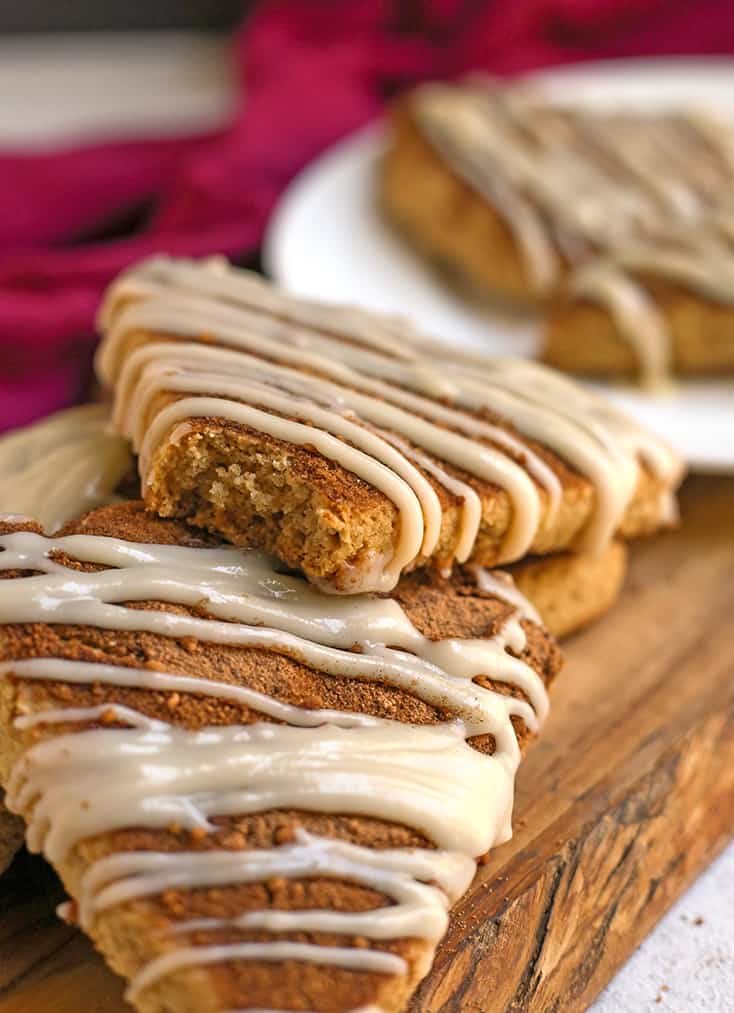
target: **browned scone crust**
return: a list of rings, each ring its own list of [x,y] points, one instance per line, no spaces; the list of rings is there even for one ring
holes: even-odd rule
[[[621,334],[612,315],[604,306],[564,292],[549,308],[544,325],[542,359],[550,365],[565,371],[582,375],[635,376],[639,374],[639,359],[633,347]],[[670,341],[671,367],[675,373],[693,375],[734,371],[734,308],[705,298],[690,290],[660,279],[636,277],[663,318]]]
[[[148,508],[165,517],[177,517],[219,534],[235,544],[262,546],[313,580],[348,585],[350,571],[377,558],[390,556],[400,522],[396,507],[383,493],[321,454],[222,419],[194,418],[176,443],[164,440],[152,460],[144,493]],[[576,548],[581,533],[595,507],[595,491],[591,483],[547,451],[527,441],[553,469],[562,484],[562,503],[553,521],[549,519],[547,495],[541,490],[541,522],[531,548],[532,554],[548,554]],[[441,468],[474,488],[482,501],[482,521],[470,560],[481,565],[494,565],[511,520],[511,504],[507,491],[440,461]],[[639,483],[618,534],[636,538],[660,528],[659,503],[665,484],[642,468]],[[426,471],[422,472],[440,499],[442,510],[441,536],[431,561],[440,564],[451,557],[459,536],[462,502]],[[418,557],[415,566],[427,562]]]
[[[380,167],[379,182],[379,197],[382,208],[390,222],[432,263],[461,284],[468,285],[476,292],[519,303],[536,302],[541,297],[533,283],[511,230],[491,203],[460,177],[425,138],[415,123],[409,97],[395,104],[391,120],[391,136]],[[562,256],[558,250],[559,263],[563,264]]]
[[[292,657],[256,649],[225,647],[192,639],[176,640],[145,633],[110,632],[89,627],[28,624],[0,627],[0,660],[53,656],[189,674],[253,687],[285,701],[308,707],[333,707],[423,724],[445,720],[446,714],[399,689],[325,676]],[[419,977],[419,966],[428,949],[423,940],[380,941],[380,946],[405,957],[411,972],[404,978],[292,961],[279,964],[251,961],[211,965],[172,973],[142,993],[137,1005],[145,1013],[206,1013],[249,1006],[340,1013],[372,1002],[388,1013],[402,1010]],[[114,969],[130,978],[148,960],[172,947],[159,929],[185,917],[214,914],[221,916],[256,909],[326,908],[336,910],[365,910],[386,903],[386,898],[370,889],[341,881],[314,878],[239,885],[230,888],[177,891],[127,903],[97,917],[92,938]],[[250,849],[289,842],[296,827],[370,847],[431,846],[419,833],[398,824],[348,814],[341,816],[289,811],[273,811],[249,816],[216,818],[217,833],[203,838],[176,829],[153,831],[131,828],[82,841],[58,869],[71,896],[78,894],[81,876],[95,858],[122,850]],[[265,720],[246,706],[192,695],[9,678],[0,683],[0,725],[5,733],[0,745],[0,780],[5,780],[14,761],[37,740],[58,735],[65,727],[41,725],[25,732],[13,727],[13,716],[56,706],[90,706],[108,702],[126,704],[144,713],[189,728]],[[423,571],[403,581],[396,596],[416,627],[430,638],[490,636],[512,608],[477,590],[465,576],[438,583]],[[64,532],[112,535],[129,540],[194,545],[202,540],[183,525],[146,514],[138,502],[103,508],[68,526]],[[560,654],[552,638],[540,627],[525,623],[528,643],[524,656],[549,685],[560,666]],[[199,933],[187,940],[198,942],[272,939],[267,933],[226,931],[216,935]],[[284,936],[319,944],[371,946],[369,941],[314,933]],[[490,753],[495,746],[490,735],[472,741],[477,748]],[[139,607],[175,610],[169,604],[141,603]],[[528,738],[528,729],[518,721],[516,729],[522,742]],[[511,691],[506,684],[489,684],[501,691]]]

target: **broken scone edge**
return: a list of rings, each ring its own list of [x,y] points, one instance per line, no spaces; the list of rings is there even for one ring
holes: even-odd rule
[[[144,495],[148,507],[162,516],[180,518],[213,532],[219,532],[235,544],[263,547],[326,588],[349,592],[355,572],[368,571],[391,554],[399,521],[394,505],[382,494],[351,473],[314,452],[216,419],[193,419],[186,433],[164,444],[156,454],[148,472]],[[529,552],[537,556],[575,550],[595,507],[595,491],[582,477],[566,471],[563,475],[563,498],[552,523],[548,519],[547,501],[542,500],[545,514]],[[482,507],[482,521],[469,562],[485,566],[506,565],[501,556],[502,539],[510,524],[511,508],[507,492],[464,473],[460,476],[478,492]],[[616,534],[630,539],[653,533],[661,527],[660,500],[666,493],[666,485],[642,468],[636,490]],[[442,553],[449,557],[456,542],[460,505],[428,474],[424,475],[442,500],[442,532],[434,564],[440,566]],[[417,556],[409,570],[426,564],[428,560]],[[443,462],[442,467],[460,475]]]

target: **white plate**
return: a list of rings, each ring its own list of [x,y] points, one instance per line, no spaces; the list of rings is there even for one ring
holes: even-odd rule
[[[384,144],[380,127],[372,127],[343,141],[309,166],[288,188],[271,219],[264,250],[265,267],[276,280],[299,294],[331,301],[353,303],[380,310],[395,311],[411,316],[425,331],[465,347],[480,348],[494,354],[534,355],[540,330],[536,321],[521,322],[474,308],[434,280],[417,257],[395,237],[377,215],[374,196],[375,166]],[[697,61],[672,59],[602,63],[553,71],[539,77],[557,99],[652,108],[683,102],[708,103],[734,115],[734,61]],[[626,410],[677,447],[696,471],[734,471],[734,379],[730,380],[682,382],[673,393],[650,395],[631,387],[595,384]]]

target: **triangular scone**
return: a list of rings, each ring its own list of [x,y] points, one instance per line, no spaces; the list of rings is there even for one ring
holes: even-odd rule
[[[599,398],[538,364],[470,355],[418,337],[403,320],[298,301],[253,275],[214,261],[199,263],[159,258],[145,262],[121,277],[110,289],[100,319],[104,337],[98,358],[99,377],[115,391],[115,422],[139,452],[144,499],[152,510],[214,530],[237,544],[254,544],[272,552],[330,591],[390,590],[402,574],[429,560],[443,570],[468,560],[487,566],[570,548],[600,552],[615,532],[636,536],[671,522],[674,492],[682,465],[667,448]]]
[[[11,805],[28,820],[28,843],[51,858],[75,901],[71,910],[114,968],[132,981],[130,999],[144,1013],[197,1013],[264,1008],[338,1013],[376,1007],[387,1013],[403,1010],[444,929],[448,904],[469,885],[477,857],[508,836],[514,774],[522,745],[543,720],[547,685],[560,667],[559,651],[510,583],[483,570],[436,584],[424,573],[403,580],[394,597],[334,598],[278,571],[261,553],[211,547],[179,523],[153,518],[133,503],[99,509],[51,540],[27,531],[0,535],[0,561],[9,579],[0,582],[3,753],[2,774]]]

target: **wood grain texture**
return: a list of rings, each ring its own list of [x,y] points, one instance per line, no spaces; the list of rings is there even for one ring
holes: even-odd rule
[[[635,547],[626,594],[607,618],[566,644],[567,663],[547,727],[520,770],[514,840],[496,852],[456,910],[447,937],[411,1008],[411,1013],[577,1013],[589,1003],[673,901],[734,832],[734,479],[690,479],[683,490],[683,529]],[[122,986],[79,935],[53,918],[59,888],[41,863],[22,855],[0,885],[0,1013],[125,1013]]]

